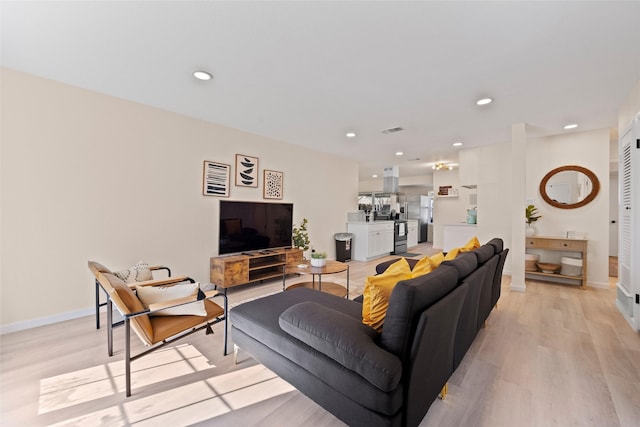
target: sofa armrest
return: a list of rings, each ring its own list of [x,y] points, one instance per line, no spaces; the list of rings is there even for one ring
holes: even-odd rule
[[[327,307],[313,302],[301,302],[285,310],[279,317],[279,325],[285,332],[335,361],[346,368],[357,373],[373,385],[384,391],[390,391],[396,388],[400,381],[402,373],[401,361],[396,356],[377,345],[375,341],[378,334],[372,327],[362,324],[359,320]]]

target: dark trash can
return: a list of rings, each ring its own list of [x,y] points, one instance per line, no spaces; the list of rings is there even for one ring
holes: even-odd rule
[[[336,260],[342,262],[351,261],[351,250],[353,235],[352,233],[336,233],[334,236],[336,244]]]

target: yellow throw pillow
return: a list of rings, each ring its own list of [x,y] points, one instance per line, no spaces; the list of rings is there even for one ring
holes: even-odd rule
[[[427,274],[431,272],[435,267],[429,256],[425,256],[425,257],[419,260],[413,268],[411,277],[413,278]]]
[[[467,242],[463,248],[466,249],[465,252],[468,251],[479,248],[481,245],[477,237],[474,236],[469,242]]]
[[[444,259],[446,261],[453,260],[458,254],[462,252],[461,249],[462,248],[453,248],[447,253]]]
[[[452,260],[456,258],[459,254],[463,252],[467,252],[471,251],[480,247],[481,245],[478,239],[474,236],[473,238],[466,243],[463,247],[455,248],[451,249],[447,254],[443,260]]]
[[[437,268],[445,259],[443,252],[438,252],[440,253],[431,256],[430,258],[433,269]]]
[[[412,277],[411,269],[405,258],[402,258],[389,266],[384,273],[376,276],[371,276],[367,277],[363,294],[362,322],[376,329],[381,329],[387,311],[390,294],[397,283],[402,280],[408,279]]]

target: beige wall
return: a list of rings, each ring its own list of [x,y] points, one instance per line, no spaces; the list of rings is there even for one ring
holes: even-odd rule
[[[609,215],[609,129],[595,131],[571,133],[550,137],[530,139],[527,144],[527,167],[526,199],[534,202],[542,216],[536,223],[537,233],[541,235],[554,236],[565,236],[567,231],[583,231],[588,233],[588,283],[604,286],[608,286]],[[600,182],[600,191],[595,200],[583,207],[569,210],[555,208],[545,203],[539,194],[539,183],[549,170],[569,164],[583,166],[594,172]]]
[[[518,197],[520,201],[533,201],[544,217],[537,224],[539,235],[564,235],[567,230],[587,231],[589,240],[589,254],[588,281],[593,285],[608,286],[608,265],[609,227],[608,221],[609,201],[609,129],[589,132],[576,132],[545,138],[528,139],[526,145],[526,168],[525,193]],[[512,242],[510,195],[512,191],[511,174],[511,143],[499,143],[472,149],[477,156],[478,237],[482,243],[494,237],[502,238],[508,248]],[[538,186],[543,176],[553,168],[568,164],[582,165],[594,171],[600,180],[601,190],[597,198],[587,206],[573,210],[556,209],[546,204],[539,195]],[[438,247],[442,238],[441,227],[442,223],[463,221],[467,206],[466,197],[436,200],[434,208],[434,247]],[[458,182],[454,170],[435,175],[435,191],[441,184]],[[511,253],[505,264],[505,272],[510,273],[512,260],[521,258]],[[524,225],[524,208],[520,219]]]
[[[139,260],[171,266],[175,274],[187,274],[202,282],[208,282],[209,257],[216,255],[219,198],[201,196],[203,160],[233,164],[236,152],[259,157],[259,168],[284,171],[284,201],[294,203],[294,220],[297,224],[303,217],[309,218],[311,239],[314,247],[334,255],[333,233],[345,230],[346,213],[357,208],[358,166],[355,162],[251,134],[16,72],[2,69],[1,247],[0,324],[5,331],[89,313],[93,303],[92,279],[86,265],[90,258],[113,268],[129,267]],[[235,188],[232,177],[231,200],[262,200],[262,188]]]
[[[628,95],[625,101],[621,106],[619,111],[618,122],[618,127],[619,135],[622,135],[624,131],[627,127],[636,114],[640,113],[640,80],[639,80]]]

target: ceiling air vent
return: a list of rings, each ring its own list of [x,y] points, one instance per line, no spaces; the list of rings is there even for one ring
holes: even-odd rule
[[[402,131],[405,130],[401,127],[395,127],[391,128],[385,129],[380,132],[383,134],[390,134]]]

